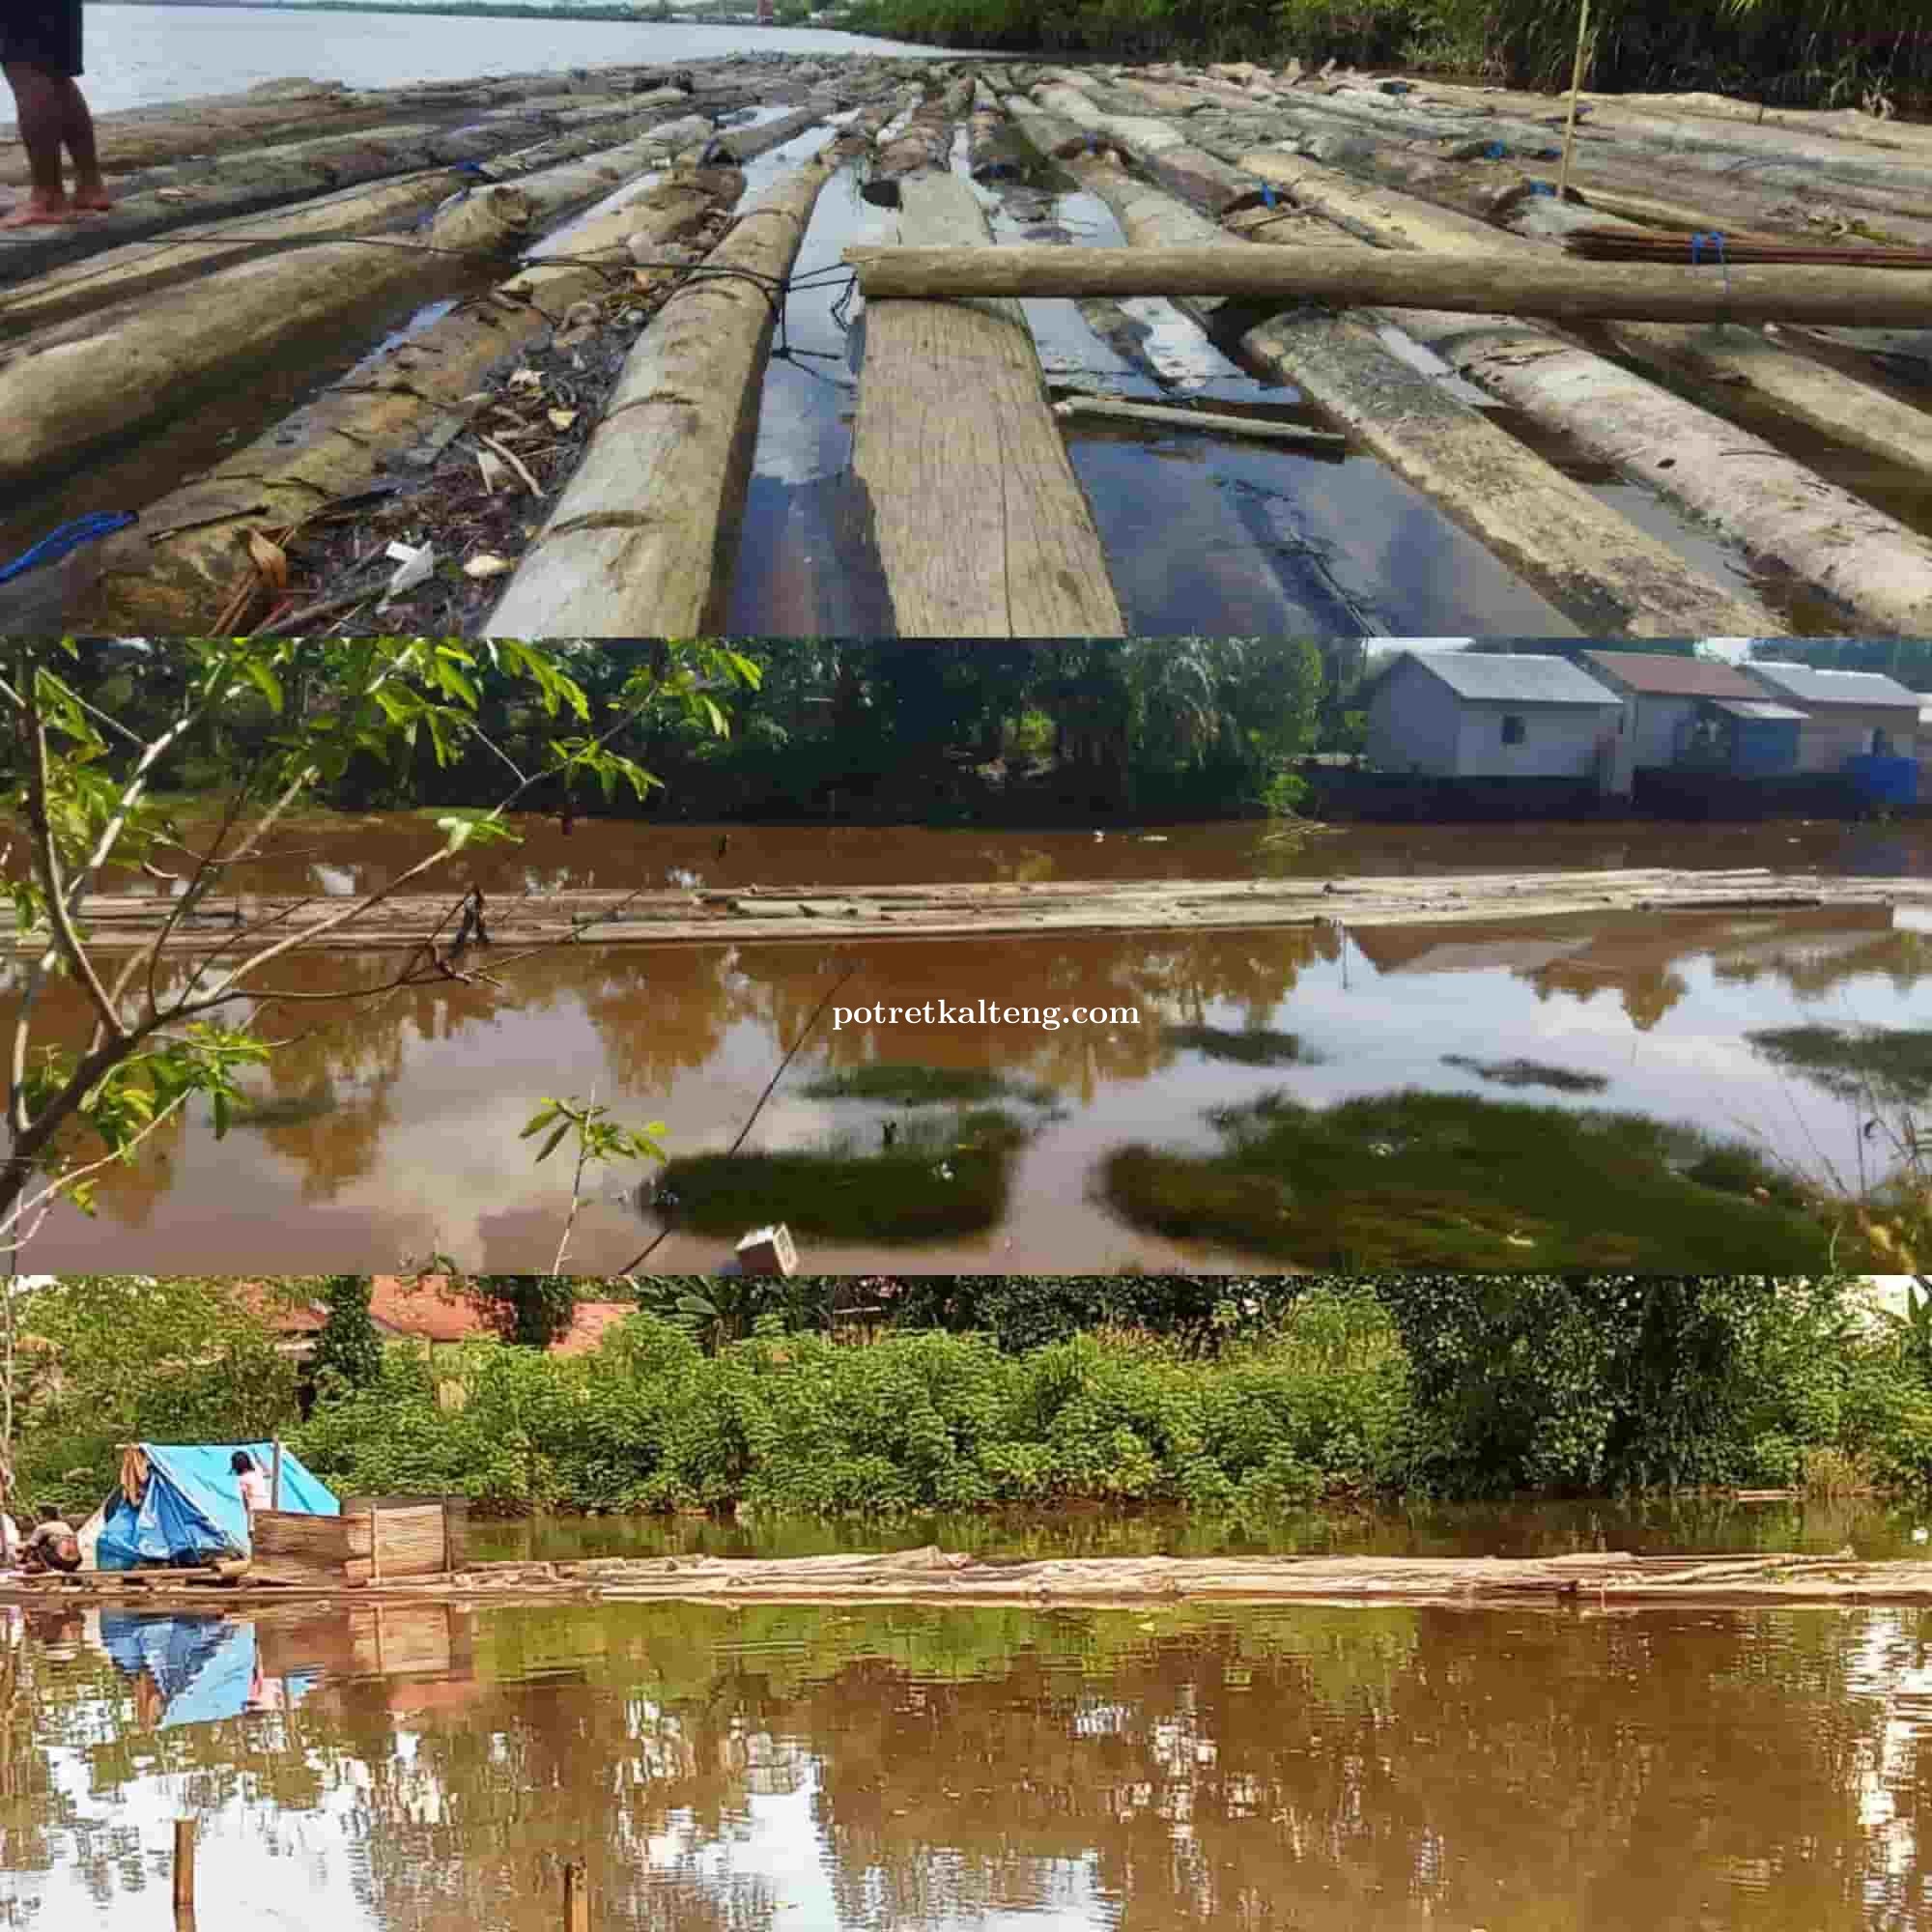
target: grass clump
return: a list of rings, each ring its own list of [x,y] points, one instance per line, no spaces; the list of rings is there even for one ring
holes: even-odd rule
[[[1005,1099],[1043,1108],[1055,1106],[1059,1096],[1052,1087],[1005,1075],[988,1068],[948,1068],[916,1064],[879,1063],[821,1074],[804,1084],[801,1090],[809,1098],[854,1099],[907,1106],[959,1103],[982,1105]]]
[[[1310,1049],[1297,1034],[1266,1029],[1238,1030],[1201,1025],[1173,1025],[1163,1030],[1163,1040],[1172,1047],[1196,1052],[1211,1060],[1248,1065],[1274,1066],[1321,1064],[1321,1056]]]
[[[739,1235],[748,1227],[781,1220],[795,1233],[839,1238],[916,1242],[981,1233],[997,1225],[1008,1208],[1013,1157],[1029,1137],[1026,1127],[997,1109],[976,1109],[940,1122],[906,1122],[892,1144],[865,1150],[852,1135],[840,1137],[813,1150],[694,1154],[669,1161],[658,1179],[655,1199],[659,1210],[680,1225],[708,1235]]]
[[[1601,1093],[1609,1086],[1607,1077],[1522,1058],[1484,1063],[1466,1055],[1444,1055],[1441,1063],[1474,1074],[1487,1082],[1516,1089],[1542,1087],[1568,1093]]]
[[[1211,1116],[1227,1144],[1208,1157],[1132,1145],[1110,1155],[1102,1173],[1105,1197],[1130,1223],[1171,1236],[1214,1240],[1316,1266],[1709,1269],[1822,1267],[1829,1262],[1829,1236],[1786,1177],[1748,1151],[1644,1117],[1408,1091],[1315,1110],[1279,1095]]]

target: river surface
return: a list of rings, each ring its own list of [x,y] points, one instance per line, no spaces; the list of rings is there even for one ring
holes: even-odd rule
[[[810,1094],[813,1081],[881,1063],[992,1073],[1049,1093],[1016,1106],[1026,1128],[1002,1218],[983,1235],[908,1246],[812,1239],[801,1264],[827,1273],[1235,1267],[1252,1259],[1130,1230],[1092,1192],[1104,1156],[1131,1141],[1208,1151],[1218,1143],[1208,1113],[1280,1090],[1311,1104],[1410,1087],[1642,1111],[1767,1147],[1814,1177],[1868,1178],[1875,1152],[1860,1131],[1869,1108],[1765,1057],[1750,1032],[1806,1025],[1901,1030],[1922,1025],[1932,951],[1900,912],[1878,905],[1757,913],[1625,914],[1529,923],[1002,937],[995,943],[884,939],[574,948],[494,966],[490,979],[381,993],[348,1010],[271,1007],[263,1027],[284,1040],[265,1077],[249,1076],[255,1111],[219,1142],[202,1109],[163,1129],[133,1166],[104,1172],[95,1218],[62,1209],[33,1245],[43,1269],[243,1270],[392,1269],[448,1254],[466,1267],[514,1271],[551,1266],[571,1196],[562,1161],[537,1167],[518,1134],[544,1096],[592,1096],[631,1124],[659,1122],[673,1154],[728,1147],[841,973],[840,1006],[975,1003],[1113,1010],[1104,1024],[818,1023],[756,1120],[750,1150],[878,1145],[899,1105]],[[662,883],[682,876],[768,884],[992,877],[1236,875],[1257,866],[1251,827],[1176,828],[1165,844],[1076,835],[735,828],[720,862],[716,827],[583,826],[565,842],[553,826],[516,854],[478,858],[487,886]],[[1360,828],[1319,840],[1317,863],[1343,870],[1659,861],[1744,863],[1788,838],[1827,870],[1923,868],[1924,829],[1835,828],[1642,828],[1495,829],[1492,844],[1464,828]],[[569,1263],[585,1273],[623,1269],[660,1228],[636,1200],[637,1170],[592,1171]],[[420,834],[407,826],[330,855],[327,833],[301,863],[339,889],[393,874]],[[371,991],[395,972],[393,959],[298,952],[273,978],[287,993]],[[1473,1067],[1520,1057],[1595,1084],[1583,1098],[1494,1087]],[[679,1231],[653,1251],[660,1271],[711,1271],[728,1244]],[[1304,1064],[1254,1064],[1242,1037],[1293,1033]],[[57,982],[43,1010],[46,1029],[78,1027],[71,988]]]
[[[401,13],[308,12],[294,9],[88,4],[85,15],[85,94],[95,113],[242,91],[265,81],[302,77],[371,89],[609,66],[672,63],[756,51],[831,54],[886,53],[930,57],[940,49],[824,30],[720,25],[429,14],[414,18]]]
[[[196,1821],[198,1925],[295,1932],[556,1932],[564,1861],[585,1861],[594,1927],[816,1931],[912,1924],[935,1932],[1120,1932],[1120,1928],[1327,1932],[1914,1932],[1932,1923],[1925,1837],[1932,1757],[1932,1618],[1905,1609],[1160,1608],[1150,1612],[638,1605],[466,1611],[440,1605],[222,1621],[94,1612],[0,1623],[0,1920],[77,1932],[141,1932],[165,1921],[174,1819]],[[1588,1526],[1555,1520],[1542,1541],[1593,1548]],[[1480,1524],[1459,1541],[1472,1554],[1492,1538]]]

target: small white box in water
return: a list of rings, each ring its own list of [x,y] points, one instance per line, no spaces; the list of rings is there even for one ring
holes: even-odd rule
[[[741,1239],[735,1252],[742,1270],[746,1274],[792,1276],[796,1270],[796,1253],[787,1228],[781,1224],[753,1231]]]

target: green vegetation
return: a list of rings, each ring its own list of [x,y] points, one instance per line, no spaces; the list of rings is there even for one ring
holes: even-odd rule
[[[1217,1240],[1315,1266],[1615,1267],[1821,1267],[1831,1252],[1829,1231],[1806,1211],[1793,1183],[1755,1154],[1639,1115],[1547,1107],[1411,1091],[1313,1109],[1277,1094],[1211,1117],[1226,1138],[1222,1151],[1204,1157],[1133,1145],[1110,1154],[1103,1171],[1107,1200],[1131,1223],[1176,1236]]]
[[[853,1137],[838,1137],[819,1150],[707,1153],[672,1158],[659,1177],[655,1199],[659,1209],[679,1225],[714,1235],[735,1235],[763,1222],[784,1222],[797,1234],[894,1241],[921,1241],[981,1233],[997,1225],[1007,1210],[1012,1157],[1029,1136],[1025,1128],[998,1109],[975,1109],[942,1121],[907,1120],[877,1149],[862,1148]]]
[[[340,1274],[328,1278],[321,1297],[328,1311],[325,1326],[318,1336],[310,1365],[315,1383],[319,1389],[340,1391],[364,1387],[381,1378],[384,1347],[372,1317],[372,1281],[366,1276]]]
[[[945,44],[1130,59],[1245,59],[1263,63],[1341,61],[1486,74],[1521,87],[1568,87],[1575,51],[1577,9],[1542,0],[866,0],[843,15],[843,24]],[[1593,7],[1587,86],[1609,91],[1697,87],[1789,104],[1858,106],[1889,98],[1902,107],[1925,99],[1932,86],[1932,42],[1904,10],[1878,0],[1601,0]]]
[[[1262,1028],[1238,1030],[1203,1025],[1174,1025],[1163,1029],[1163,1040],[1177,1049],[1196,1052],[1208,1059],[1241,1065],[1271,1066],[1320,1064],[1321,1057],[1307,1047],[1297,1034]]]
[[[1013,1078],[986,1069],[934,1067],[916,1064],[877,1063],[844,1070],[823,1073],[803,1084],[800,1090],[807,1097],[858,1099],[911,1107],[947,1103],[988,1103],[1004,1098],[1044,1108],[1055,1106],[1059,1096],[1051,1087]]]
[[[342,1492],[456,1492],[487,1506],[639,1509],[744,1506],[810,1513],[978,1507],[1078,1499],[1178,1503],[1260,1516],[1326,1495],[1595,1493],[1651,1487],[1816,1483],[1824,1491],[1932,1487],[1932,1318],[1860,1322],[1843,1282],[1814,1278],[1406,1274],[1377,1279],[934,1278],[861,1285],[894,1311],[878,1340],[857,1347],[824,1330],[844,1282],[662,1280],[639,1284],[642,1296],[685,1321],[643,1308],[589,1353],[567,1357],[494,1340],[436,1353],[392,1344],[362,1380],[331,1378],[305,1423],[298,1415],[294,1373],[258,1315],[216,1282],[72,1277],[29,1297],[38,1351],[52,1367],[29,1392],[19,1468],[24,1497],[90,1510],[111,1483],[126,1440],[235,1440],[280,1435]],[[1066,1332],[1096,1310],[1140,1317],[1141,1326]],[[999,1323],[1016,1346],[957,1326]],[[730,1329],[704,1334],[699,1300]]]
[[[1486,1063],[1467,1056],[1443,1055],[1441,1063],[1473,1073],[1485,1081],[1517,1089],[1541,1086],[1567,1093],[1600,1093],[1610,1085],[1606,1077],[1523,1058]]]

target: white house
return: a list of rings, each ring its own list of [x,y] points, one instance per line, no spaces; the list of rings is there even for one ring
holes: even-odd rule
[[[1810,772],[1842,772],[1849,758],[1873,755],[1916,758],[1921,697],[1886,674],[1819,668],[1798,664],[1750,661],[1740,667],[1767,692],[1805,714],[1800,732],[1800,769]]]
[[[1783,724],[1779,744],[1747,748],[1761,754],[1744,759],[1732,746],[1725,756],[1707,749],[1700,760],[1706,768],[1763,771],[1794,767],[1801,712],[1767,701],[1764,689],[1734,666],[1715,659],[1637,651],[1587,650],[1579,654],[1583,667],[1620,696],[1623,705],[1607,789],[1622,796],[1632,792],[1635,771],[1671,767],[1689,761],[1700,747],[1715,745],[1724,724],[1735,737],[1740,717],[1753,728],[1770,719]]]
[[[1402,651],[1389,660],[1374,682],[1368,707],[1367,751],[1371,763],[1388,771],[1455,778],[1501,777],[1596,779],[1613,747],[1622,699],[1568,659],[1556,656]]]

